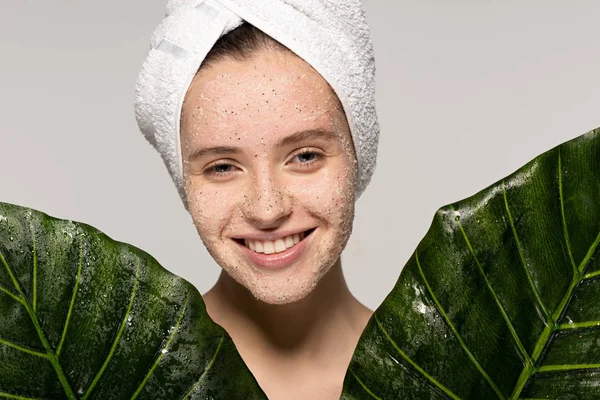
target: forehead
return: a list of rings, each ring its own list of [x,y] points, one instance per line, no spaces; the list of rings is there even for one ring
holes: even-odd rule
[[[336,129],[345,118],[334,93],[325,80],[309,65],[297,56],[279,51],[262,51],[255,56],[243,61],[226,58],[217,61],[209,67],[201,69],[190,86],[183,105],[182,114],[182,128],[193,131],[194,127],[206,131],[241,129],[247,132],[248,126],[275,127],[280,129],[293,128],[300,124],[323,128]]]

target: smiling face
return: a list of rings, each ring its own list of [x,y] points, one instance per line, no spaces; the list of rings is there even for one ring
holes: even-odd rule
[[[303,60],[290,53],[263,50],[245,61],[224,58],[199,71],[188,90],[182,111],[181,138],[185,189],[190,213],[201,239],[214,259],[232,278],[245,287],[257,298],[267,303],[278,304],[294,302],[307,295],[338,259],[351,233],[354,212],[357,166],[347,121],[335,95],[325,80]]]

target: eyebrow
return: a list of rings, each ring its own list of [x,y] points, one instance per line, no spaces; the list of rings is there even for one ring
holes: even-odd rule
[[[306,130],[297,132],[293,134],[280,139],[276,142],[276,147],[283,147],[303,141],[307,140],[316,139],[322,139],[331,141],[337,139],[337,135],[333,132],[325,130],[319,129],[314,129],[310,130]]]
[[[190,162],[201,157],[209,155],[232,154],[237,154],[241,153],[241,149],[234,147],[220,146],[216,146],[218,147],[202,148],[198,149],[194,151],[189,155],[188,160]]]
[[[308,140],[321,139],[331,141],[337,139],[337,135],[333,132],[321,129],[313,129],[307,130],[299,131],[278,140],[275,145],[278,148],[285,147],[300,142]],[[187,160],[191,162],[196,159],[209,155],[239,154],[243,151],[239,147],[221,146],[214,146],[216,147],[203,148],[197,149],[191,153]]]

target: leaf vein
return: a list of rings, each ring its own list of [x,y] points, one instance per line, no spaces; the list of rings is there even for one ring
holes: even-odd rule
[[[474,365],[491,387],[496,393],[500,399],[505,399],[505,397],[498,387],[494,382],[475,357],[468,348],[466,344],[454,325],[449,318],[433,291],[425,275],[419,260],[418,253],[418,248],[415,252],[415,258],[421,276],[429,293],[440,313],[443,316],[444,320],[449,327],[460,344],[463,350]]]
[[[32,242],[33,252],[33,267],[32,276],[33,274],[32,293],[33,311],[36,312],[37,306],[37,244],[35,239],[35,235],[32,221],[30,219],[29,224]]]
[[[585,275],[583,278],[585,280],[591,279],[596,277],[600,276],[600,270],[593,272]]]
[[[481,275],[497,306],[507,325],[512,337],[520,352],[527,362],[529,364],[533,364],[530,356],[525,349],[519,337],[516,332],[512,323],[499,299],[497,294],[491,285],[486,275],[485,274],[482,266],[478,259],[469,239],[460,221],[457,221],[458,225],[461,231],[463,237],[471,254],[473,257]],[[451,207],[450,207],[453,211],[455,210]]]
[[[23,303],[23,301],[22,297],[19,296],[13,293],[13,292],[6,288],[1,285],[0,286],[0,291],[1,291],[12,297],[14,299],[20,303]]]
[[[558,151],[558,172],[557,170],[558,179],[559,199],[561,211],[561,221],[563,232],[565,242],[570,261],[574,270],[574,273],[577,277],[579,274],[579,270],[575,262],[571,247],[568,231],[566,224],[566,220],[564,208],[563,186],[562,183],[562,164],[560,148],[559,146]]]
[[[378,400],[382,400],[382,399],[373,393],[360,379],[354,372],[350,367],[349,370],[352,374],[353,376],[361,386],[369,395]]]
[[[504,202],[510,225],[517,247],[519,255],[523,268],[524,269],[529,283],[533,291],[533,293],[538,303],[542,309],[545,315],[547,320],[543,322],[547,324],[549,322],[554,323],[551,313],[548,310],[542,300],[538,290],[533,280],[533,278],[530,272],[525,259],[523,248],[516,230],[516,227],[514,223],[508,202],[505,182],[503,179],[502,183]]]
[[[600,364],[578,364],[574,365],[547,365],[540,367],[538,371],[541,373],[546,372],[563,372],[579,370],[600,369]]]
[[[138,282],[140,259],[139,257],[137,258],[134,281],[130,296],[129,302],[125,313],[118,330],[109,352],[106,358],[101,367],[95,376],[92,382],[80,400],[85,400],[90,394],[93,390],[97,383],[100,379],[115,351],[124,329],[128,321],[129,316],[131,312],[132,307],[136,293]]]
[[[187,307],[189,299],[189,294],[188,294],[175,326],[172,332],[163,348],[159,350],[158,355],[154,362],[152,366],[130,399],[135,400],[151,376],[158,365],[164,354],[163,351],[168,348],[175,334],[178,330],[180,324]]]
[[[12,399],[23,400],[43,400],[42,398],[38,398],[26,397],[18,395],[16,395],[4,392],[0,392],[0,396],[1,396]]]
[[[600,321],[588,321],[584,322],[576,323],[562,324],[557,326],[556,329],[557,331],[562,330],[573,330],[589,328],[593,328],[600,327]]]
[[[3,255],[1,251],[0,253],[0,260],[1,258],[3,264],[13,283],[13,284],[21,296],[23,296],[23,294],[17,280],[16,279],[11,269]]]
[[[225,335],[223,335],[220,340],[217,348],[211,360],[199,378],[190,389],[186,394],[183,399],[187,399],[200,383],[204,378],[204,377],[208,372],[214,363],[223,343],[225,338]]]
[[[75,282],[70,301],[68,310],[60,340],[55,353],[57,358],[59,357],[65,339],[73,309],[77,292],[78,290],[82,268],[83,260],[83,243],[82,234],[79,237],[79,256],[77,274],[75,278]]]
[[[61,366],[57,361],[57,356],[53,353],[49,343],[40,325],[36,315],[25,298],[21,289],[12,271],[2,253],[0,251],[0,258],[20,295],[23,298],[22,303],[26,309],[42,343],[47,353],[47,357],[51,362],[54,368],[58,378],[69,399],[74,399],[75,397],[73,392],[65,376]]]
[[[584,273],[584,271],[587,267],[587,264],[600,244],[600,232],[599,232],[595,240],[590,247],[586,255],[579,266],[578,269],[581,273]],[[600,270],[590,274],[591,276],[592,277],[597,275],[600,274]],[[587,276],[583,277],[586,278],[590,278]]]
[[[459,397],[429,374],[415,362],[403,351],[399,347],[395,342],[389,335],[382,325],[378,318],[376,314],[372,314],[379,328],[386,337],[387,339],[403,358],[407,361],[422,375],[433,385],[441,390],[452,398],[456,400],[460,400]]]
[[[558,185],[558,192],[561,211],[561,222],[565,243],[569,257],[570,262],[574,272],[571,282],[557,308],[553,314],[553,322],[545,327],[535,346],[532,358],[535,364],[541,355],[550,338],[557,327],[556,323],[561,317],[577,285],[581,281],[582,273],[579,268],[575,263],[572,252],[566,224],[566,219],[564,209],[564,204],[562,180],[562,162],[560,146],[557,150],[558,165],[557,169]],[[518,382],[510,399],[518,398],[526,383],[532,374],[540,370],[532,365],[524,368],[519,377]],[[588,255],[581,264],[584,265],[588,260]],[[588,254],[591,258],[591,248]],[[600,241],[600,234],[596,241]]]
[[[4,339],[0,338],[0,343],[16,349],[23,352],[36,356],[44,358],[48,358],[48,355],[37,351],[26,348],[16,344]]]

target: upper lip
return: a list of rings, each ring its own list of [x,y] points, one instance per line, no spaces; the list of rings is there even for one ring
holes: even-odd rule
[[[257,232],[245,234],[235,235],[237,236],[231,236],[232,239],[239,239],[267,241],[272,241],[296,234],[298,234],[314,228],[316,227],[308,227],[308,228],[288,230],[284,230],[275,232],[267,232],[269,233],[261,232]]]

